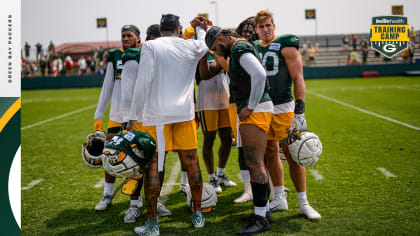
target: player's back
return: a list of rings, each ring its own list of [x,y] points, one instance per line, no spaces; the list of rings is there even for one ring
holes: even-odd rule
[[[156,101],[146,101],[145,108],[149,112],[144,114],[145,118],[153,119],[158,123],[171,123],[185,121],[192,119],[194,110],[193,96],[194,82],[194,76],[198,62],[203,55],[208,51],[203,41],[191,40],[186,40],[176,37],[162,37],[155,40],[147,42],[143,48],[146,47],[150,50],[154,58],[154,69],[152,82],[150,90],[150,94],[157,95],[152,98],[150,96],[145,100],[152,99]]]

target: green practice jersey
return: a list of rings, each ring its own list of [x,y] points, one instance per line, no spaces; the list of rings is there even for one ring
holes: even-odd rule
[[[129,48],[125,50],[122,56],[122,63],[125,64],[125,62],[131,60],[136,60],[139,64],[140,59],[141,49],[139,48]]]
[[[106,145],[105,147],[119,150],[124,152],[132,158],[143,170],[147,169],[154,154],[156,150],[156,143],[152,136],[143,132],[136,131],[132,132],[126,133],[121,132],[117,133]],[[136,155],[133,150],[134,146],[143,151],[144,156],[140,156]]]
[[[264,44],[261,40],[255,41],[256,46],[260,56],[266,69],[268,80],[269,78],[270,88],[269,93],[274,105],[277,105],[289,102],[293,100],[292,88],[292,78],[291,78],[284,58],[281,53],[281,50],[286,47],[294,47],[299,50],[299,39],[297,36],[288,34],[277,38],[269,44]]]
[[[241,109],[248,105],[250,93],[251,93],[251,80],[250,76],[239,63],[240,58],[243,54],[247,53],[251,53],[259,59],[258,53],[254,46],[249,42],[245,40],[237,40],[232,47],[230,60],[229,63],[230,88],[231,96],[236,104],[238,109],[238,114],[241,110]],[[265,102],[271,100],[269,96],[268,90],[269,86],[267,79],[265,82],[265,89],[262,97],[259,103]]]
[[[113,64],[114,74],[114,79],[121,79],[121,73],[123,68],[122,57],[124,50],[120,48],[116,48],[108,51],[107,59],[107,63],[110,62]]]

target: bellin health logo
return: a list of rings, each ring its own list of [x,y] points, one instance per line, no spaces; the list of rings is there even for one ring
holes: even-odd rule
[[[370,27],[370,37],[371,47],[385,56],[391,58],[407,48],[409,40],[409,26],[407,23],[407,18],[398,16],[379,16],[372,18],[372,23]]]

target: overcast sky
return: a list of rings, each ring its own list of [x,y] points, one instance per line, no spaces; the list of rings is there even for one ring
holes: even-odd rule
[[[143,41],[146,29],[149,25],[159,23],[162,13],[173,13],[179,15],[183,26],[188,26],[191,19],[199,13],[208,13],[211,20],[219,26],[233,28],[246,18],[255,15],[259,10],[268,9],[274,13],[277,34],[290,33],[300,35],[315,35],[315,20],[305,20],[304,15],[305,9],[316,9],[318,34],[368,33],[372,16],[391,15],[391,5],[404,5],[404,16],[408,17],[408,23],[418,30],[420,29],[420,0],[296,0],[292,1],[278,0],[217,0],[217,4],[212,4],[210,0],[154,0],[150,1],[130,0],[113,1],[109,0],[21,0],[22,18],[22,46],[26,40],[32,45],[40,42],[46,47],[51,39],[57,45],[68,42],[83,42],[106,41],[106,32],[104,28],[96,29],[96,17],[107,17],[109,37],[110,41],[120,40],[120,27],[125,24],[133,24],[139,27]],[[218,17],[216,17],[216,5],[218,10]]]

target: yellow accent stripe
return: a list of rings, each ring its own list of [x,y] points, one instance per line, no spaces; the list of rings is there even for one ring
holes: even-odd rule
[[[264,48],[268,46],[275,40],[279,38],[279,37],[276,38],[275,36],[272,40],[267,43],[263,42],[263,40],[260,40],[259,44],[258,42],[259,46],[264,47]]]
[[[15,101],[15,103],[11,106],[9,108],[3,115],[0,120],[0,132],[2,132],[2,131],[5,126],[15,114],[21,107],[21,98],[19,98],[19,99]]]

